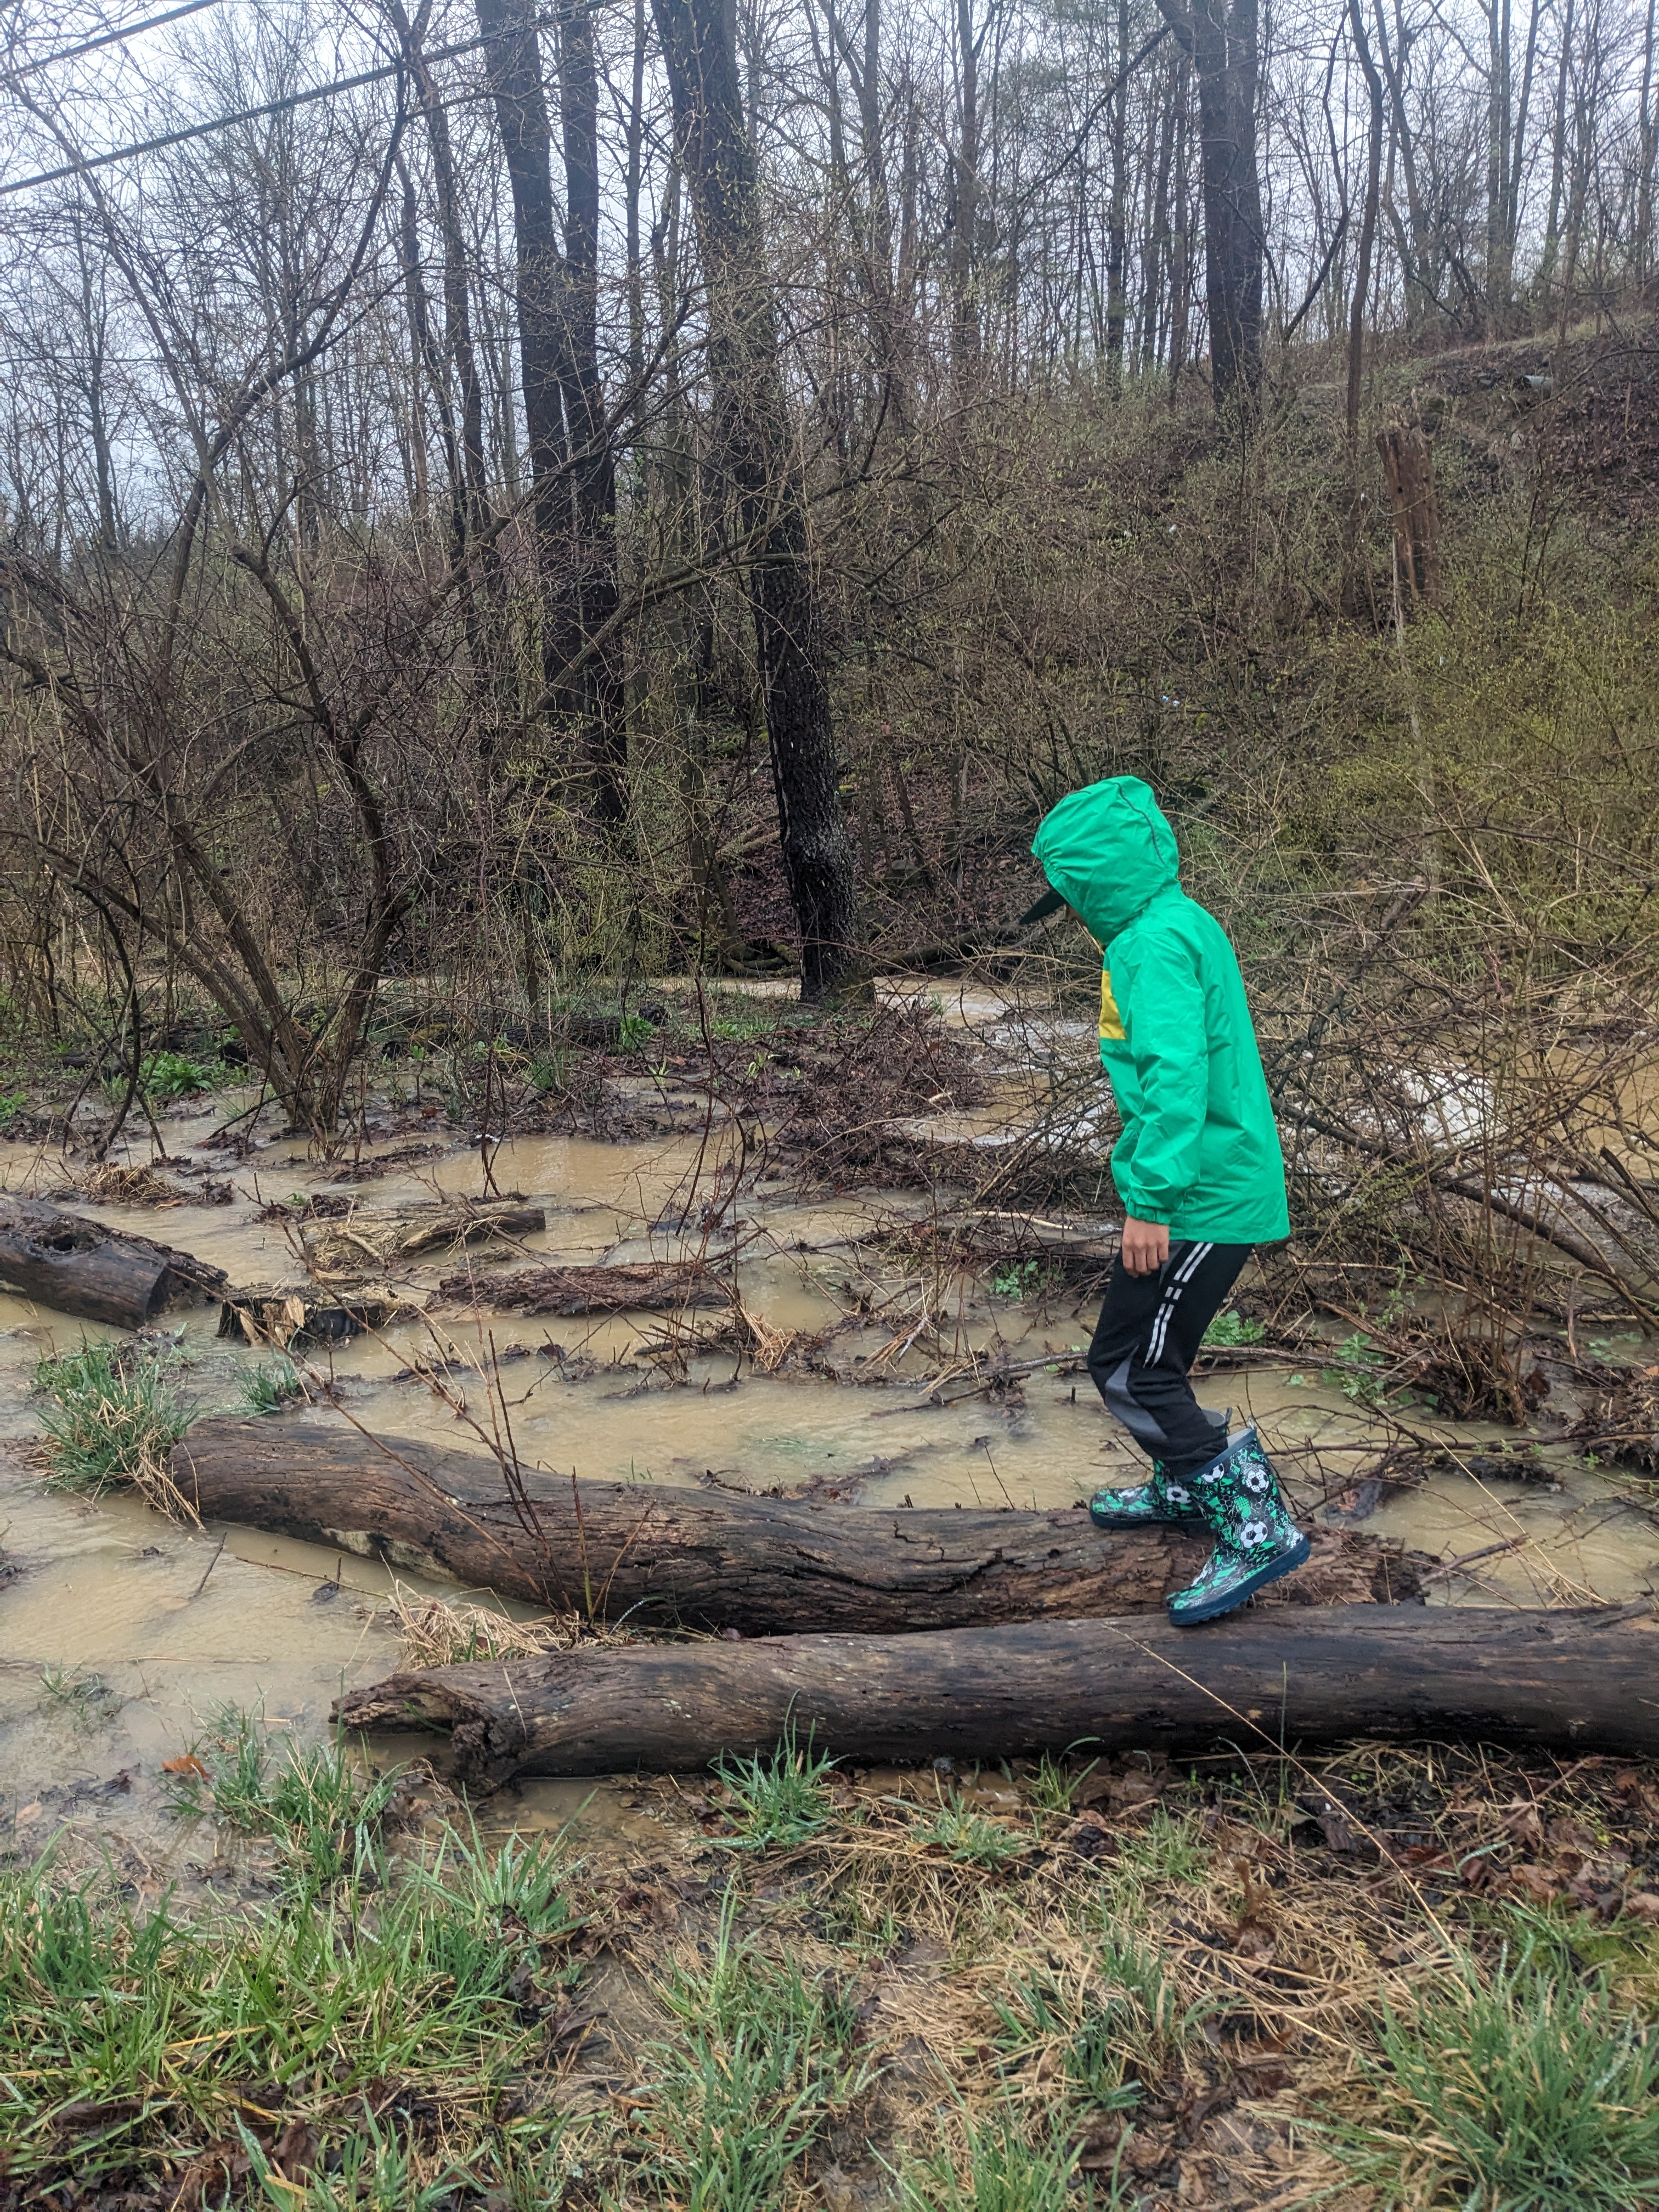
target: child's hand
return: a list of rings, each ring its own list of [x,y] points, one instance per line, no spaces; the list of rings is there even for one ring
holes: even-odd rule
[[[1163,1267],[1169,1257],[1170,1237],[1168,1224],[1142,1221],[1130,1216],[1125,1220],[1121,1245],[1121,1260],[1127,1273],[1137,1277],[1154,1273]]]

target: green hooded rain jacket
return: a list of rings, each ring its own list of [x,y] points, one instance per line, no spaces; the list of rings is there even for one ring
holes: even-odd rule
[[[1120,776],[1070,793],[1043,818],[1032,848],[1051,885],[1080,916],[1103,951],[1099,1051],[1124,1125],[1110,1161],[1115,1183],[1131,1217],[1168,1225],[1172,1239],[1255,1244],[1289,1235],[1285,1175],[1278,1134],[1237,957],[1220,923],[1181,889],[1176,841],[1148,785],[1135,776]]]

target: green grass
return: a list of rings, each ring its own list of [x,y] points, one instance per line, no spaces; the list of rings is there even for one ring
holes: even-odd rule
[[[915,1821],[911,1831],[912,1840],[922,1845],[937,1847],[953,1862],[998,1871],[1026,1855],[1030,1848],[1030,1835],[1012,1829],[951,1799]]]
[[[996,1297],[1012,1301],[1020,1301],[1041,1290],[1046,1279],[1044,1264],[1036,1258],[1021,1261],[1009,1261],[994,1270],[990,1278],[990,1287]]]
[[[14,1091],[0,1093],[0,1136],[9,1133],[27,1104],[27,1094],[22,1089]]]
[[[170,1356],[149,1351],[84,1343],[77,1351],[40,1361],[34,1371],[33,1388],[53,1401],[43,1413],[49,1486],[96,1495],[131,1482],[144,1486],[164,1483],[167,1456],[195,1417],[179,1395]]]
[[[177,1813],[210,1815],[246,1832],[269,1834],[275,1838],[289,1887],[313,1894],[345,1879],[369,1879],[378,1866],[380,1820],[394,1787],[393,1779],[366,1775],[351,1759],[341,1736],[322,1745],[289,1745],[274,1760],[267,1736],[254,1717],[234,1705],[222,1708],[209,1734],[192,1743],[185,1768],[166,1777],[169,1800]]]
[[[1407,2006],[1383,2009],[1373,2051],[1360,2055],[1374,2109],[1367,2121],[1340,2121],[1328,2130],[1331,2146],[1353,2181],[1376,2190],[1381,2208],[1442,2203],[1498,2212],[1635,2212],[1659,2203],[1659,2033],[1619,2007],[1601,1966],[1583,1971],[1558,1931],[1524,1922],[1489,1971],[1465,1952],[1422,1986]]]
[[[728,1896],[706,1968],[677,1972],[659,1992],[678,2031],[647,2053],[653,2092],[643,2118],[653,2154],[643,2175],[656,2200],[684,2212],[775,2212],[795,2170],[830,2121],[868,2085],[872,2069],[852,2048],[854,2008],[822,1979],[809,1983],[793,1962],[777,1963],[732,1939],[733,1902]]]
[[[1032,2146],[1012,2112],[1000,2111],[968,2126],[965,2168],[943,2149],[919,2160],[907,2161],[897,2176],[900,2212],[1066,2212],[1077,2202],[1071,2187],[1077,2154],[1062,2128],[1056,2128],[1048,2139]],[[1105,2196],[1096,2194],[1092,2203],[1103,2208],[1118,2202],[1115,2188]]]
[[[42,1692],[58,1707],[88,1728],[112,1718],[125,1702],[96,1672],[79,1666],[63,1668],[48,1666],[41,1671]]]
[[[481,2188],[518,2183],[557,2145],[562,2123],[544,2104],[551,2069],[536,2008],[568,1972],[544,1954],[571,1931],[552,1854],[544,1844],[493,1860],[474,1842],[453,1837],[433,1868],[396,1870],[372,1892],[355,1882],[257,1911],[131,1906],[103,1881],[58,1886],[47,1863],[0,1875],[0,2130],[11,2181],[73,2180],[85,2190],[108,2176],[168,2202],[180,2167],[206,2142],[236,2138],[256,2111],[308,2121],[358,2190],[343,2189],[341,2172],[313,2185],[310,2205],[416,2205],[442,2179],[470,2172]],[[495,2106],[511,2081],[517,2118],[498,2123]],[[294,2191],[275,2190],[235,2203],[300,2203]]]
[[[303,1395],[301,1382],[293,1364],[286,1356],[279,1356],[269,1363],[264,1363],[246,1372],[240,1379],[239,1389],[243,1405],[250,1413],[260,1417],[276,1413]]]
[[[738,1826],[737,1836],[718,1839],[730,1848],[757,1850],[795,1847],[822,1830],[832,1817],[832,1806],[823,1783],[836,1762],[830,1757],[812,1753],[810,1739],[805,1749],[798,1744],[792,1723],[773,1752],[735,1759],[722,1755],[715,1769],[728,1794],[728,1811]]]

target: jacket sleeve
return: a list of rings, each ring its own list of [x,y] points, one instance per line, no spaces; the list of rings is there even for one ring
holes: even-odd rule
[[[1168,1224],[1175,1218],[1200,1175],[1209,1091],[1209,1054],[1205,991],[1193,951],[1179,939],[1166,935],[1139,945],[1119,967],[1128,969],[1119,1006],[1142,1101],[1142,1111],[1127,1145],[1121,1139],[1112,1159],[1114,1178],[1128,1212],[1136,1218]]]

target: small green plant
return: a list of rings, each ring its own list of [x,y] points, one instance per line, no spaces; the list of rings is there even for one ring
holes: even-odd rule
[[[1201,1342],[1203,1346],[1219,1349],[1249,1347],[1261,1344],[1266,1340],[1267,1329],[1263,1323],[1231,1309],[1216,1316],[1206,1329]]]
[[[9,1133],[27,1103],[27,1094],[22,1089],[9,1092],[0,1092],[0,1137]]]
[[[1030,1847],[1030,1837],[1015,1832],[983,1814],[963,1807],[958,1799],[940,1804],[930,1816],[912,1826],[912,1838],[921,1845],[936,1847],[957,1863],[975,1865],[995,1872],[1026,1854]]]
[[[990,1280],[993,1295],[1012,1301],[1018,1301],[1036,1293],[1043,1285],[1046,1277],[1043,1263],[1036,1258],[1021,1261],[1010,1261],[993,1271]]]
[[[1322,1370],[1322,1380],[1337,1388],[1352,1401],[1369,1407],[1377,1406],[1389,1394],[1385,1372],[1389,1364],[1386,1355],[1378,1350],[1368,1334],[1356,1330],[1337,1346],[1343,1365]]]
[[[240,1379],[240,1395],[249,1413],[261,1417],[276,1413],[304,1394],[297,1370],[286,1356],[281,1355],[246,1372]]]
[[[655,1025],[643,1015],[624,1014],[618,1023],[617,1049],[623,1054],[635,1054],[655,1036]]]
[[[1614,2003],[1601,1969],[1582,1974],[1559,1933],[1527,1927],[1489,1972],[1462,1952],[1402,2010],[1383,2009],[1375,2051],[1360,2058],[1375,2106],[1368,2120],[1341,2120],[1327,2129],[1332,2148],[1355,2180],[1381,2187],[1389,2203],[1448,2203],[1516,2212],[1633,2212],[1659,2202],[1659,2033],[1627,2015]]]
[[[173,1489],[167,1474],[167,1458],[195,1416],[178,1394],[170,1353],[84,1343],[77,1351],[41,1360],[34,1370],[33,1388],[54,1401],[43,1413],[49,1486],[81,1491],[94,1496],[130,1483],[142,1488],[153,1503],[166,1505]]]
[[[568,1047],[555,1047],[546,1051],[532,1055],[528,1062],[527,1075],[531,1088],[540,1097],[562,1095],[568,1090],[571,1054]]]
[[[60,1668],[48,1667],[42,1670],[41,1681],[45,1695],[84,1725],[90,1726],[112,1717],[124,1702],[97,1672],[78,1667]]]
[[[902,2212],[1067,2212],[1073,2201],[1070,2189],[1079,2153],[1063,2128],[1055,2128],[1045,2141],[1030,2144],[1012,2111],[1001,2110],[967,2127],[965,2171],[942,2148],[926,2158],[907,2161],[898,2173],[898,2200]],[[1091,2202],[1102,2210],[1120,2202],[1115,2183],[1108,2195],[1097,2194]]]
[[[729,1848],[753,1850],[793,1847],[821,1831],[832,1818],[832,1807],[823,1784],[836,1761],[812,1752],[810,1736],[805,1749],[798,1743],[792,1722],[773,1752],[734,1760],[721,1757],[715,1770],[728,1793],[730,1811],[738,1825],[739,1834],[722,1840]]]
[[[1028,1796],[1035,1811],[1053,1818],[1069,1813],[1075,1791],[1098,1765],[1098,1759],[1092,1760],[1079,1771],[1046,1751],[1028,1785]]]
[[[146,1055],[140,1065],[140,1087],[145,1097],[153,1103],[172,1103],[181,1097],[221,1087],[231,1079],[233,1071],[221,1059],[202,1060],[173,1051],[160,1051]],[[118,1097],[125,1089],[125,1079],[117,1079],[109,1087]]]

